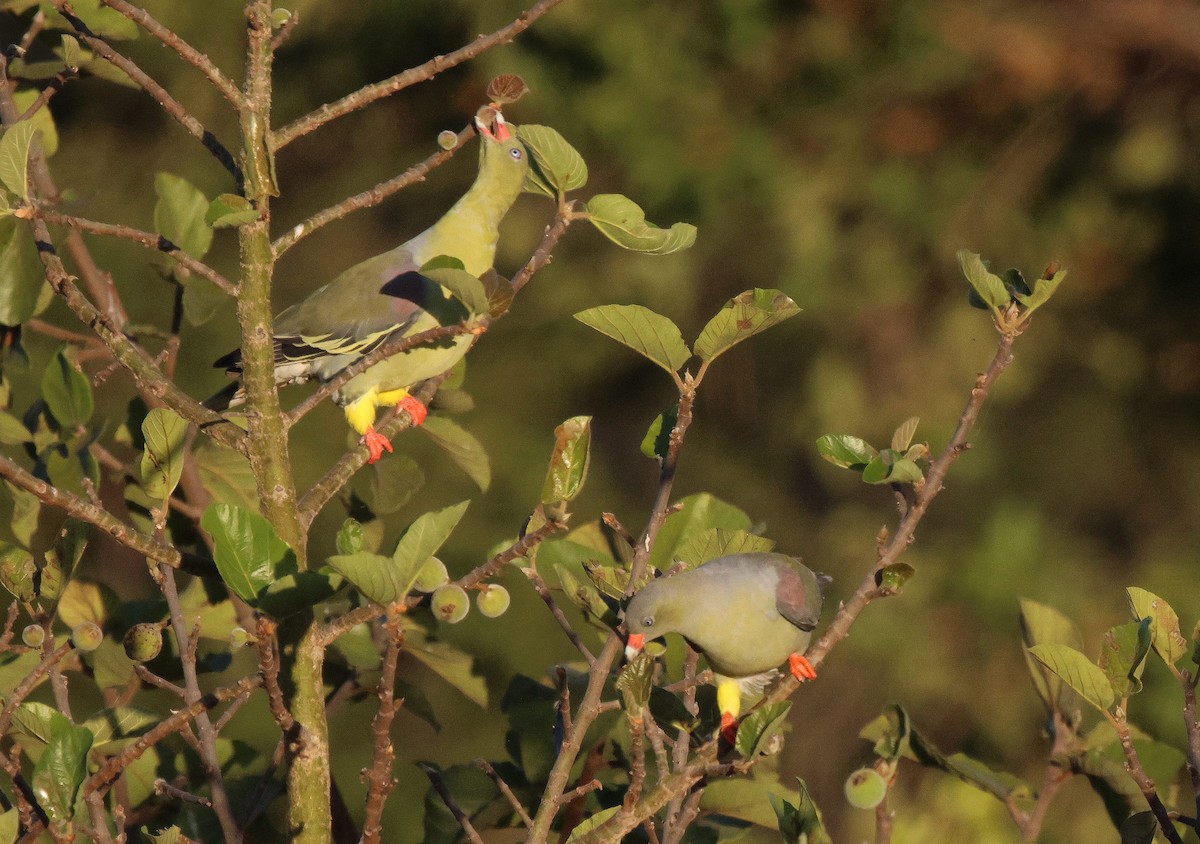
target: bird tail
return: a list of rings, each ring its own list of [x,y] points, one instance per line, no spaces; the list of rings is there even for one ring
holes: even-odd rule
[[[241,381],[234,381],[202,402],[203,407],[219,412],[238,406],[244,402],[245,397]]]

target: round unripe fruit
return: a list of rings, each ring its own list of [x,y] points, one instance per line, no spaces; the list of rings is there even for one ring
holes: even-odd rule
[[[436,589],[432,595],[431,607],[436,617],[441,621],[448,623],[457,623],[461,621],[467,616],[469,609],[469,599],[465,590],[456,584],[447,584]]]
[[[437,141],[439,146],[444,150],[449,150],[454,148],[457,143],[457,133],[451,130],[443,130],[438,135]]]
[[[425,593],[431,593],[449,581],[449,575],[445,565],[437,557],[430,557],[421,568],[414,583],[414,588],[418,591]]]
[[[45,639],[45,630],[40,624],[30,624],[23,629],[21,636],[23,643],[28,646],[34,648],[40,647],[43,643]]]
[[[864,809],[873,809],[879,805],[886,796],[888,788],[885,778],[872,768],[860,768],[850,774],[845,783],[844,790],[847,801],[855,808]]]
[[[495,618],[505,614],[511,602],[511,598],[507,589],[500,585],[491,584],[483,587],[476,597],[476,605],[480,613],[489,618]]]
[[[133,662],[142,663],[153,660],[161,652],[163,643],[162,629],[158,623],[139,623],[130,628],[124,636],[123,643],[127,655]]]
[[[77,649],[84,652],[90,652],[96,650],[104,640],[104,634],[100,627],[93,622],[87,621],[79,624],[71,631],[71,641]]]

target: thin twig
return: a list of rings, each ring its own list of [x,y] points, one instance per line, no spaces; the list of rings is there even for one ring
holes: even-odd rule
[[[70,3],[65,0],[54,0],[55,9],[72,25],[80,38],[94,53],[122,71],[160,105],[162,109],[202,143],[236,180],[237,192],[241,192],[243,184],[243,175],[234,157],[224,145],[158,83],[131,60],[115,50],[105,41],[93,33],[74,11]]]
[[[481,582],[499,573],[508,563],[526,556],[543,541],[554,534],[566,530],[567,525],[561,521],[547,520],[543,525],[523,536],[517,541],[456,581],[463,589],[469,589]]]
[[[144,682],[169,692],[177,696],[182,699],[185,695],[184,689],[176,684],[150,671],[144,664],[138,663],[134,663],[133,669],[136,676]]]
[[[558,605],[548,587],[538,571],[530,566],[525,566],[520,569],[530,582],[572,644],[581,654],[590,665],[596,659],[573,627],[563,611]]]
[[[155,794],[167,796],[183,802],[188,802],[211,809],[214,807],[209,799],[177,787],[161,778],[156,778],[153,784]],[[246,695],[250,694],[251,690],[247,688]]]
[[[509,24],[490,34],[482,35],[464,47],[445,55],[438,56],[423,64],[409,69],[388,79],[362,88],[332,103],[324,105],[307,115],[276,131],[273,138],[275,150],[281,149],[297,138],[313,131],[339,117],[346,115],[375,101],[394,94],[416,83],[430,79],[437,74],[464,62],[496,46],[507,43],[564,0],[540,0]]]
[[[1181,672],[1179,677],[1185,701],[1184,710],[1184,721],[1187,740],[1187,767],[1193,788],[1196,816],[1200,819],[1200,719],[1197,714],[1197,675],[1186,670]]]
[[[501,793],[509,803],[517,814],[526,828],[532,827],[532,820],[523,805],[508,785],[489,762],[481,758],[475,760],[473,764],[491,778]]]
[[[66,655],[75,649],[69,638],[56,648],[48,652],[44,652],[41,661],[29,673],[25,675],[9,695],[2,710],[0,710],[0,738],[6,736],[17,708],[32,691]]]
[[[405,642],[405,631],[395,618],[390,620],[382,627],[388,637],[382,662],[378,694],[379,706],[372,722],[372,733],[374,737],[372,766],[364,775],[369,784],[361,840],[362,844],[378,844],[382,839],[382,813],[387,796],[395,788],[396,782],[392,772],[395,755],[390,734],[391,726],[397,709],[394,694],[397,663]]]
[[[473,137],[477,134],[473,124],[457,132],[455,144],[448,149],[441,149],[398,175],[356,195],[347,198],[334,205],[320,211],[290,229],[275,240],[272,245],[272,251],[277,259],[301,240],[325,225],[345,217],[355,211],[371,207],[416,182],[421,181],[435,168],[445,163]]]
[[[422,763],[417,764],[429,779],[435,790],[462,828],[468,840],[475,844],[484,844],[483,840],[473,826],[468,816],[458,804],[449,790],[437,769],[430,765]]]
[[[1161,829],[1164,836],[1172,844],[1183,844],[1182,840],[1157,792],[1155,783],[1147,774],[1134,747],[1130,730],[1124,717],[1115,717],[1105,710],[1104,714],[1116,731],[1125,756],[1126,769],[1140,789]]]
[[[195,258],[161,235],[136,229],[127,225],[105,223],[58,212],[44,205],[31,206],[31,211],[34,216],[51,224],[64,226],[75,230],[103,236],[127,240],[168,255],[179,263],[182,268],[209,281],[231,296],[236,296],[238,291],[237,285],[203,262]],[[111,3],[115,0],[104,0]]]
[[[277,625],[273,620],[265,616],[258,616],[256,624],[256,646],[259,656],[259,668],[268,697],[270,711],[285,737],[290,737],[295,727],[295,721],[285,702],[285,696],[280,684],[280,663],[276,631]]]
[[[241,92],[216,66],[210,59],[171,30],[157,21],[145,10],[131,5],[124,0],[102,0],[103,4],[115,10],[143,28],[151,35],[173,50],[186,62],[200,71],[234,107],[239,109],[244,106],[244,98]]]

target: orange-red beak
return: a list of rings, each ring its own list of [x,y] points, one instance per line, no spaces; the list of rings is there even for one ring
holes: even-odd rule
[[[477,120],[476,125],[480,132],[497,142],[503,142],[509,139],[512,133],[501,113],[497,109],[494,113],[494,127],[487,126],[483,121]]]
[[[626,660],[632,660],[643,650],[645,643],[645,638],[644,634],[630,634],[627,640],[625,650]]]

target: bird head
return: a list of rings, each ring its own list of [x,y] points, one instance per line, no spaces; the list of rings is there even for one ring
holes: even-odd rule
[[[644,587],[635,594],[625,611],[625,624],[629,634],[625,650],[627,659],[633,659],[644,647],[646,642],[676,631],[679,619],[677,617],[683,609],[679,601],[669,600],[669,578],[659,578]]]

